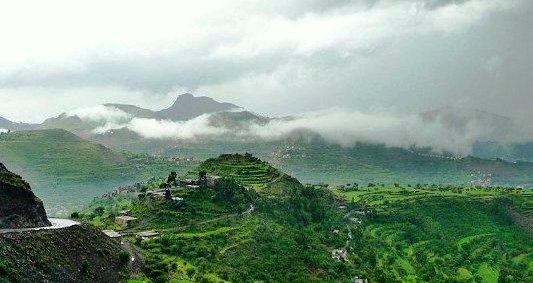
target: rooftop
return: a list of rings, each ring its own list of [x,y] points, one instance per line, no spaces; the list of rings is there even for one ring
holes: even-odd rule
[[[159,235],[159,233],[154,230],[150,230],[146,231],[138,232],[137,235],[143,237],[154,237]]]
[[[103,230],[102,232],[107,236],[111,238],[116,238],[121,237],[121,235],[115,231],[113,230]]]

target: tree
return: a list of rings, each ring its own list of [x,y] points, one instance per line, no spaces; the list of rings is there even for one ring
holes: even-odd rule
[[[170,184],[175,184],[176,182],[177,177],[177,173],[174,171],[172,171],[168,177],[167,180],[167,184],[172,185]]]
[[[102,216],[105,210],[105,208],[101,206],[100,206],[96,208],[95,207],[94,214],[98,216]]]
[[[200,170],[198,174],[198,181],[200,186],[207,186],[207,172],[204,170]]]

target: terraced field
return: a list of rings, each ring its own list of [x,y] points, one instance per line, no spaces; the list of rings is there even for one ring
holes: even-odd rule
[[[533,210],[533,193],[529,190],[519,190],[488,188],[454,188],[390,186],[382,187],[378,186],[346,192],[336,189],[336,193],[352,203],[356,207],[364,207],[372,211],[370,215],[360,216],[364,223],[358,232],[361,238],[358,244],[360,250],[359,257],[363,260],[368,251],[376,255],[376,260],[370,268],[374,271],[373,278],[380,278],[385,281],[430,281],[435,278],[444,278],[451,281],[466,282],[529,282],[533,277],[533,236],[508,213],[511,209],[520,211],[521,215],[530,215]]]
[[[228,154],[215,158],[206,160],[198,169],[191,172],[190,175],[196,175],[199,170],[204,170],[210,174],[224,176],[231,178],[248,187],[260,192],[267,188],[271,189],[276,187],[275,184],[290,177],[284,173],[274,168],[269,164],[249,155],[232,155]]]

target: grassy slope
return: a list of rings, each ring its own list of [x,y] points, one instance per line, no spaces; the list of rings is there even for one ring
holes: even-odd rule
[[[427,187],[411,188],[413,187],[378,187],[364,188],[347,192],[338,190],[338,194],[358,206],[369,207],[376,212],[371,216],[362,216],[363,224],[358,231],[358,241],[355,248],[360,251],[354,260],[364,266],[370,277],[387,281],[405,280],[410,281],[444,280],[466,282],[472,280],[488,282],[497,282],[498,278],[505,282],[528,282],[533,278],[533,234],[517,225],[508,210],[513,209],[524,215],[530,215],[533,211],[533,194],[529,191],[472,188],[460,189],[448,187],[435,188]]]
[[[197,176],[197,171],[204,170],[210,174],[228,177],[234,179],[243,185],[254,189],[259,192],[264,192],[270,194],[280,194],[284,186],[296,186],[301,185],[298,181],[285,173],[276,169],[266,162],[264,162],[248,154],[243,155],[237,154],[224,154],[219,157],[206,160],[195,170],[190,173]]]
[[[137,244],[146,254],[148,264],[147,275],[155,281],[171,278],[178,280],[228,280],[238,282],[257,280],[285,282],[292,281],[308,282],[314,280],[331,280],[347,278],[353,275],[353,269],[346,268],[346,264],[329,259],[331,250],[343,245],[347,235],[331,235],[331,229],[343,224],[342,214],[336,210],[332,197],[328,192],[305,188],[298,182],[255,158],[239,155],[227,155],[206,162],[199,167],[209,172],[237,179],[254,189],[249,190],[236,184],[228,186],[230,193],[221,193],[222,188],[182,189],[175,194],[185,199],[184,203],[178,206],[164,202],[156,202],[145,199],[141,200],[125,196],[114,199],[97,200],[84,213],[86,218],[99,227],[120,228],[111,222],[115,214],[122,209],[130,209],[139,222],[124,231],[130,233],[142,230],[155,229],[163,234],[160,239],[138,242],[134,236],[129,239]],[[265,172],[256,168],[260,168],[279,178],[273,182],[268,178],[257,178]],[[99,206],[106,208],[102,214],[96,213]],[[252,211],[248,210],[252,204],[256,208]]]
[[[389,148],[379,145],[357,144],[351,148],[344,148],[339,146],[317,142],[283,141],[275,142],[209,142],[194,144],[182,144],[176,148],[165,151],[170,155],[193,157],[200,159],[211,158],[227,152],[249,152],[267,161],[286,172],[304,182],[323,182],[340,184],[350,182],[385,182],[457,184],[466,184],[488,180],[497,185],[522,185],[526,187],[533,186],[532,174],[533,170],[533,163],[520,162],[515,164],[498,160],[486,160],[469,157],[461,159],[451,159],[414,152],[399,148]]]
[[[163,159],[159,159],[144,155],[115,152],[101,145],[84,140],[71,133],[64,130],[36,130],[9,133],[0,135],[0,158],[10,169],[20,174],[31,184],[37,194],[42,198],[46,205],[54,211],[65,210],[60,205],[65,203],[69,206],[80,204],[80,200],[89,200],[93,197],[122,184],[143,180],[170,170],[184,172],[187,168]]]
[[[101,227],[122,229],[111,223],[113,218],[121,209],[131,209],[134,216],[140,218],[139,222],[125,232],[155,229],[163,234],[161,239],[138,242],[134,236],[130,238],[147,254],[149,263],[148,276],[153,279],[168,277],[183,280],[196,280],[200,279],[242,281],[253,279],[268,281],[348,280],[356,276],[384,282],[405,281],[481,281],[492,282],[496,279],[512,282],[530,280],[533,272],[533,239],[526,226],[532,224],[526,220],[533,214],[533,194],[528,190],[423,186],[375,186],[370,188],[334,190],[336,194],[350,203],[346,211],[337,207],[322,186],[305,187],[293,182],[284,183],[286,188],[297,187],[280,192],[268,190],[273,178],[263,178],[266,171],[272,177],[285,174],[250,156],[225,155],[205,162],[193,174],[202,169],[214,174],[231,177],[260,193],[252,197],[256,212],[243,214],[251,200],[238,202],[237,208],[225,206],[226,202],[217,202],[216,190],[201,189],[183,190],[175,193],[186,200],[181,206],[142,200],[125,196],[118,199],[97,200],[85,213],[92,223]],[[330,259],[330,251],[345,246],[348,240],[349,262],[343,263]],[[105,207],[104,213],[99,217],[92,212],[98,206]],[[373,212],[363,216],[356,213],[363,206]],[[352,231],[353,240],[349,241],[348,230]],[[527,221],[518,222],[517,214]]]

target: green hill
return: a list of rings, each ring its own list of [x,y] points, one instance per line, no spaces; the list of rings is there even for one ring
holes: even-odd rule
[[[352,147],[343,147],[318,140],[305,141],[299,138],[289,140],[266,142],[221,142],[217,141],[183,144],[171,149],[166,150],[166,155],[172,155],[192,157],[199,159],[211,158],[229,152],[250,153],[267,161],[303,182],[308,183],[324,182],[334,184],[339,184],[356,182],[363,183],[375,182],[392,183],[450,184],[463,185],[479,184],[484,185],[506,185],[528,187],[533,187],[533,163],[525,162],[509,162],[499,159],[483,159],[472,157],[458,158],[446,155],[439,155],[431,152],[418,149],[407,150],[407,149],[360,143],[356,144]]]
[[[208,159],[201,164],[196,170],[192,171],[192,175],[196,175],[198,170],[203,170],[212,175],[217,175],[231,178],[243,185],[254,189],[259,192],[263,192],[271,194],[280,194],[284,186],[301,186],[300,182],[285,173],[276,169],[266,162],[264,162],[250,154],[225,154],[216,158]]]
[[[140,191],[112,198],[96,199],[82,214],[82,218],[98,227],[117,230],[142,251],[147,260],[146,277],[136,278],[142,282],[149,280],[156,282],[174,281],[237,282],[263,281],[268,282],[348,282],[357,277],[367,279],[371,282],[424,281],[495,281],[526,282],[532,280],[533,248],[530,217],[533,213],[533,195],[525,189],[410,185],[380,186],[346,186],[331,190],[322,185],[301,185],[297,180],[250,155],[231,154],[210,159],[186,175],[191,176],[202,170],[224,177],[215,187],[177,188],[171,193],[180,200],[167,201],[150,197],[150,191],[159,187],[162,181],[144,184]],[[126,208],[137,220],[126,227],[114,224],[114,217]],[[158,238],[142,239],[135,233],[152,229],[161,234]]]
[[[117,186],[124,184],[142,180],[170,170],[184,172],[187,168],[165,159],[156,158],[146,155],[116,152],[99,144],[87,141],[67,131],[54,129],[13,132],[0,135],[0,160],[10,168],[25,178],[29,182],[48,208],[53,208],[52,212],[57,211],[59,205],[69,205],[80,204]]]
[[[174,196],[184,199],[179,203],[153,199],[143,193],[95,200],[81,216],[97,227],[119,230],[146,255],[146,276],[155,282],[174,280],[215,282],[226,281],[238,282],[261,281],[290,282],[296,281],[305,282],[320,280],[332,281],[353,276],[353,268],[346,268],[351,265],[329,259],[331,250],[344,244],[346,236],[330,237],[332,227],[342,225],[343,220],[341,212],[337,211],[332,194],[303,186],[296,180],[249,155],[226,155],[206,161],[194,171],[206,170],[224,177],[215,187],[183,188],[175,191]],[[130,210],[132,216],[138,218],[137,222],[125,227],[117,226],[112,219],[123,209]],[[134,233],[153,229],[162,234],[160,238],[149,240],[141,240]],[[146,184],[142,191],[156,187],[158,184]],[[263,176],[275,176],[277,181],[269,180]]]
[[[351,214],[360,222],[360,227],[354,235],[358,252],[353,260],[361,264],[368,272],[368,276],[382,282],[409,281],[500,282],[530,282],[533,278],[533,240],[531,216],[533,215],[533,194],[528,190],[493,188],[440,186],[421,186],[415,187],[398,185],[381,187],[367,187],[337,190],[338,195],[344,197],[356,211],[371,211],[367,214]]]

